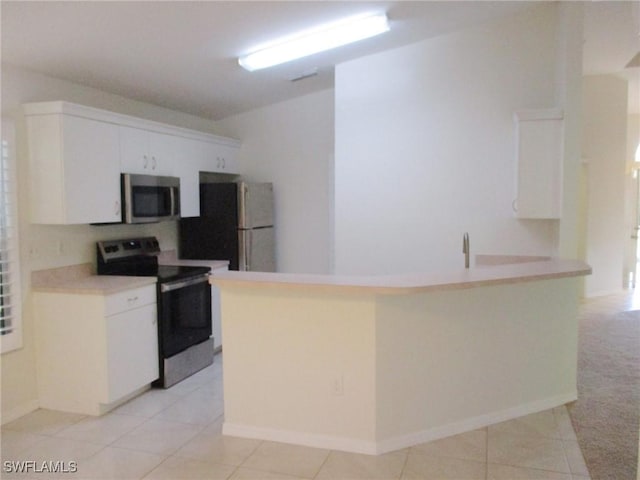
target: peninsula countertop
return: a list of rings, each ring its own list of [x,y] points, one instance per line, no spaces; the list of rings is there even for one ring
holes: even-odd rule
[[[234,286],[281,288],[289,288],[293,287],[348,290],[358,291],[362,293],[383,294],[407,294],[441,290],[464,289],[485,286],[589,275],[592,267],[579,260],[542,257],[523,257],[494,255],[476,257],[490,259],[485,263],[478,263],[469,269],[462,268],[443,272],[426,272],[380,275],[361,275],[357,276],[345,275],[252,272],[225,271],[213,272],[211,282],[219,287]],[[501,257],[510,263],[500,263]]]
[[[212,282],[219,287],[224,338],[224,434],[336,450],[377,455],[474,430],[572,402],[577,398],[576,383],[579,291],[582,275],[588,275],[592,269],[582,261],[549,258],[496,255],[477,257],[469,270],[460,265],[447,271],[370,276],[316,275],[246,272],[213,272]]]

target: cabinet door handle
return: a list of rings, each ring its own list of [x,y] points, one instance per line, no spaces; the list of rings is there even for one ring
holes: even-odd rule
[[[152,159],[152,169],[155,170],[157,166],[157,160],[155,156],[153,156]]]
[[[137,296],[133,297],[129,297],[127,300],[128,303],[133,303],[138,301],[139,297]]]
[[[226,167],[226,160],[223,156],[222,161],[222,169],[225,169]]]
[[[148,168],[148,159],[147,155],[143,155],[143,167],[144,169]]]
[[[121,211],[120,206],[120,202],[118,201],[117,200],[114,204],[114,214],[116,215],[120,215]]]

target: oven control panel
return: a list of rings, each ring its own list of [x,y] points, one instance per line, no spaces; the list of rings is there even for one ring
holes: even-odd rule
[[[138,238],[102,241],[97,244],[99,254],[103,262],[107,263],[114,260],[119,260],[130,257],[145,255],[156,255],[160,253],[160,246],[156,237],[143,237]]]

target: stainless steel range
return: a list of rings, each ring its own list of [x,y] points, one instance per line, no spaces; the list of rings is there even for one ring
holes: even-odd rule
[[[208,280],[210,268],[206,267],[159,265],[157,256],[160,252],[159,242],[154,236],[97,242],[97,271],[99,275],[157,276],[159,363],[160,378],[153,385],[167,388],[209,365],[213,362],[214,348],[212,335],[211,298],[211,287]]]

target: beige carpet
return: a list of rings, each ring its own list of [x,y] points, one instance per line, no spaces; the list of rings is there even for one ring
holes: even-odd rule
[[[638,442],[640,423],[640,310],[610,315],[588,315],[580,319],[578,367],[578,400],[569,406],[569,412],[592,480],[636,480],[638,460]]]

